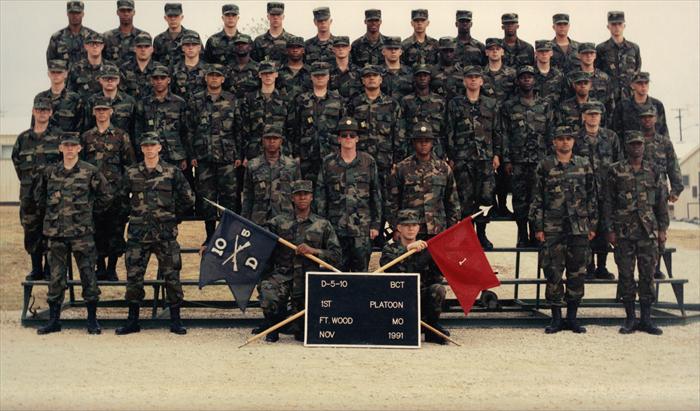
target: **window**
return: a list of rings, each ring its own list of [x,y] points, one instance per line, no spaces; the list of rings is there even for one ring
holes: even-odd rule
[[[689,180],[689,175],[682,175],[682,183],[684,187],[688,187],[690,183]]]
[[[12,155],[13,145],[2,145],[1,148],[0,158],[4,160],[10,160]]]
[[[692,189],[692,196],[693,198],[697,198],[698,196],[698,188],[697,186],[693,186]]]

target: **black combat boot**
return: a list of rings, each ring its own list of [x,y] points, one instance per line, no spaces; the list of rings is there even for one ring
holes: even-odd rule
[[[256,327],[251,330],[251,334],[255,335],[259,334],[267,329],[273,325],[268,319],[265,319]]]
[[[429,330],[425,330],[425,342],[436,343],[436,344],[445,345],[449,342],[444,338],[440,336]]]
[[[60,303],[50,303],[49,306],[50,313],[50,317],[49,321],[46,326],[42,327],[37,330],[37,334],[42,335],[61,331],[60,316]]]
[[[537,248],[541,245],[540,244],[536,237],[536,231],[534,226],[532,223],[528,222],[529,232],[529,246],[532,247]]]
[[[662,272],[660,268],[661,263],[661,259],[660,257],[657,263],[655,272],[653,276],[654,279],[665,279],[666,277],[666,275]]]
[[[507,192],[501,193],[496,194],[497,207],[498,215],[505,218],[513,218],[513,214],[507,207]]]
[[[626,313],[626,317],[625,321],[619,331],[620,334],[629,334],[634,333],[637,326],[636,320],[635,305],[634,301],[629,302],[624,302],[625,311]]]
[[[477,237],[482,247],[485,251],[491,250],[493,249],[493,245],[488,239],[486,235],[485,229],[486,227],[486,223],[479,222],[475,223],[476,229]]]
[[[170,332],[180,335],[183,335],[187,333],[187,329],[182,325],[180,314],[180,306],[170,306],[170,320],[171,318]]]
[[[101,328],[97,320],[96,312],[97,308],[97,302],[86,302],[87,314],[87,330],[89,334],[101,334]]]
[[[564,325],[562,320],[562,316],[561,307],[557,306],[552,306],[551,309],[552,315],[552,319],[550,325],[545,328],[545,334],[553,334],[563,330]]]
[[[99,281],[106,281],[107,279],[107,272],[105,262],[105,257],[103,256],[98,256],[96,261],[96,269],[95,273],[96,275],[96,279]]]
[[[437,320],[438,319],[430,319],[426,320],[426,323],[442,333],[447,336],[451,336],[450,331],[443,327]],[[433,333],[429,330],[426,330],[426,333],[430,332]]]
[[[116,272],[116,267],[118,259],[118,255],[109,255],[106,270],[106,280],[109,281],[119,281],[119,279]]]
[[[651,317],[651,302],[640,302],[640,315],[641,319],[636,329],[653,335],[662,335],[663,333],[662,329],[658,327],[652,322]]]
[[[118,335],[123,335],[140,332],[141,328],[138,322],[139,318],[140,305],[136,303],[129,303],[129,310],[127,322],[125,326],[117,328],[114,332]]]
[[[574,301],[567,302],[566,328],[576,333],[586,333],[586,328],[578,324],[577,319],[577,311],[579,303]]]
[[[30,254],[31,260],[31,270],[28,274],[25,279],[28,281],[37,281],[42,280],[46,278],[47,280],[51,277],[45,277],[45,273],[42,269],[42,262],[43,256],[41,252],[35,253]]]
[[[606,252],[596,253],[597,261],[597,268],[595,272],[595,277],[598,279],[604,279],[611,280],[615,279],[615,276],[607,270],[606,266],[608,253]]]
[[[517,242],[516,247],[521,248],[528,247],[529,244],[527,228],[527,220],[516,220],[517,228]]]

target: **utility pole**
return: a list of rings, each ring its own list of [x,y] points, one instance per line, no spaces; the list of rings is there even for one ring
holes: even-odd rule
[[[680,108],[676,108],[678,109],[673,109],[678,111],[678,115],[675,117],[678,119],[679,129],[679,136],[680,140],[678,141],[682,142],[683,141],[682,134],[682,129],[683,131],[682,124],[682,112],[687,110]]]

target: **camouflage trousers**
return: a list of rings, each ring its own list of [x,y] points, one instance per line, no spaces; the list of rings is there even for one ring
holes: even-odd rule
[[[495,186],[495,175],[493,170],[491,161],[455,161],[455,178],[461,204],[462,216],[466,217],[478,211],[480,205],[492,205]],[[479,216],[476,218],[484,221],[486,217]]]
[[[62,238],[48,238],[48,259],[51,271],[47,300],[50,303],[62,304],[67,286],[67,271],[71,262],[69,258],[72,252],[79,271],[82,288],[82,298],[87,302],[95,302],[99,300],[100,291],[98,287],[95,272],[96,252],[93,234],[78,237]]]
[[[183,300],[184,296],[180,280],[181,259],[179,243],[175,240],[168,241],[146,242],[128,241],[125,258],[127,274],[127,281],[125,298],[128,303],[140,304],[145,297],[144,286],[144,277],[151,254],[155,254],[158,262],[158,274],[165,282],[166,299],[170,306],[179,306]]]
[[[292,279],[285,275],[275,274],[261,281],[259,289],[260,297],[260,302],[265,318],[272,320],[279,318],[286,315],[288,302],[290,301],[292,289]]]
[[[196,169],[197,177],[197,191],[199,196],[215,202],[233,211],[239,210],[238,184],[234,165],[229,163],[218,163],[206,161],[200,161]],[[201,214],[205,221],[213,221],[217,220],[217,212],[216,208],[207,202],[203,200],[201,210]]]
[[[659,255],[659,244],[655,238],[647,238],[638,240],[623,238],[618,238],[614,253],[615,261],[618,267],[620,288],[623,302],[634,302],[638,292],[640,302],[648,302],[650,303],[655,301],[655,291],[653,285],[653,277]],[[639,279],[637,287],[634,280],[635,260],[637,265]]]
[[[24,247],[28,254],[44,253],[47,248],[46,243],[47,241],[43,234],[43,224],[42,217],[39,213],[28,212],[25,207],[20,206],[20,220],[24,233]]]
[[[584,296],[584,279],[590,248],[587,236],[570,235],[565,233],[545,233],[545,241],[540,250],[539,259],[547,281],[545,295],[547,302],[554,306],[563,306],[563,300],[577,302]],[[564,290],[563,273],[566,269],[566,294]]]
[[[532,190],[536,183],[536,173],[537,164],[527,163],[514,163],[512,175],[512,199],[513,209],[516,220],[527,220],[530,206],[532,202]]]
[[[338,268],[344,272],[367,272],[369,261],[372,250],[371,242],[368,236],[360,237],[338,236],[339,241],[342,253],[340,266]]]
[[[446,293],[445,287],[441,284],[436,283],[426,286],[421,286],[420,294],[421,296],[421,319],[429,323],[437,321],[442,311],[442,307],[445,299]]]
[[[119,256],[124,253],[126,245],[124,238],[124,229],[128,220],[129,202],[128,196],[120,195],[114,199],[112,204],[106,212],[94,216],[95,232],[95,240],[98,257],[104,258],[106,256]]]

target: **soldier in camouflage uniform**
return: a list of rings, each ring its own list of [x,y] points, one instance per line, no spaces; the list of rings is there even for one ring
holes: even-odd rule
[[[551,40],[553,53],[552,60],[552,66],[558,69],[565,74],[573,70],[577,70],[579,65],[578,56],[578,48],[580,43],[569,38],[568,35],[570,27],[570,18],[568,14],[562,13],[557,13],[552,16],[553,25],[552,27],[555,33],[555,38]]]
[[[241,141],[242,121],[239,104],[234,95],[223,90],[224,73],[221,65],[211,64],[207,70],[206,78],[207,90],[196,94],[190,103],[188,128],[192,157],[192,165],[196,170],[198,195],[222,205],[230,210],[239,210],[238,185],[235,169],[241,165],[243,157]],[[205,222],[206,236],[205,244],[214,232],[217,218],[217,210],[210,203],[202,203],[201,212]]]
[[[125,131],[130,135],[134,135],[135,127],[135,117],[136,101],[133,97],[122,91],[118,88],[120,81],[120,76],[118,68],[108,63],[101,68],[99,76],[99,81],[103,89],[87,98],[84,109],[83,124],[85,131],[95,126],[94,116],[92,113],[92,106],[94,101],[97,97],[104,96],[108,97],[111,101],[113,112],[111,120],[112,125]]]
[[[154,59],[167,67],[171,68],[183,60],[182,41],[186,35],[195,35],[199,38],[199,34],[182,26],[183,14],[181,3],[166,3],[164,7],[164,18],[168,26],[167,30],[159,34],[154,38],[153,43],[154,50],[153,59]]]
[[[206,89],[205,79],[204,81],[206,65],[200,56],[202,45],[200,37],[191,32],[182,37],[182,45],[183,59],[172,68],[171,91],[186,100],[188,100],[196,94]]]
[[[120,67],[123,80],[120,86],[126,93],[138,100],[152,93],[150,78],[155,67],[159,63],[153,59],[153,49],[151,36],[147,33],[140,33],[134,41],[135,58],[129,60]]]
[[[117,0],[117,14],[119,18],[119,27],[108,31],[104,33],[105,39],[105,47],[103,51],[104,58],[120,66],[134,59],[134,53],[135,39],[142,33],[149,34],[133,25],[133,20],[135,13],[135,4],[134,0]]]
[[[466,93],[451,100],[447,108],[447,154],[455,174],[463,218],[478,211],[481,205],[489,206],[493,204],[495,180],[494,171],[500,164],[502,138],[501,133],[501,122],[499,106],[495,99],[482,95],[481,88],[483,81],[481,68],[477,66],[467,66],[463,70]],[[482,247],[487,250],[493,249],[493,245],[487,238],[485,230],[489,218],[483,214],[475,218],[477,235]]]
[[[542,243],[540,251],[540,262],[547,280],[546,291],[546,300],[551,305],[552,323],[544,329],[547,334],[556,333],[566,328],[576,333],[585,333],[586,329],[577,323],[577,310],[584,293],[584,278],[589,249],[589,241],[595,237],[598,221],[598,212],[595,176],[587,159],[572,154],[572,150],[576,133],[570,127],[558,127],[554,133],[554,142],[555,154],[547,157],[540,162],[536,171],[536,185],[533,191],[533,201],[530,207],[529,219],[535,227],[537,240]],[[562,321],[561,312],[562,300],[567,303],[566,324]],[[563,273],[566,269],[566,291],[564,291]]]
[[[269,29],[263,34],[256,37],[253,43],[252,58],[256,61],[261,62],[264,60],[269,60],[279,65],[286,62],[286,47],[287,43],[291,38],[296,36],[288,32],[283,28],[284,14],[284,3],[280,2],[267,2],[267,17],[269,24]],[[302,40],[302,48],[303,46],[303,38]]]
[[[504,56],[503,60],[505,65],[516,69],[523,65],[527,65],[534,66],[534,49],[532,45],[518,37],[516,32],[519,28],[519,18],[517,13],[506,13],[501,16],[502,28],[504,32],[504,37],[502,40],[502,46],[504,49]]]
[[[367,9],[364,13],[365,17],[364,22],[366,26],[366,33],[362,36],[352,42],[351,49],[351,62],[362,69],[367,65],[376,65],[381,64],[384,60],[382,53],[382,48],[387,37],[380,33],[380,28],[382,23],[381,14],[381,10],[375,9]]]
[[[291,183],[302,178],[298,159],[282,154],[281,147],[284,137],[283,132],[269,125],[262,137],[263,153],[259,156],[248,161],[245,171],[244,185],[242,195],[242,208],[241,215],[257,224],[262,225],[274,217],[281,214],[291,214],[293,210],[293,205],[291,201]]]
[[[431,70],[429,66],[425,64],[414,65],[413,74],[414,92],[403,97],[400,101],[404,125],[404,129],[412,129],[415,124],[419,122],[425,122],[429,123],[434,133],[438,136],[434,146],[435,153],[441,158],[445,159],[447,143],[446,124],[445,125],[447,103],[443,97],[431,91],[430,87],[431,83]]]
[[[402,41],[401,46],[402,51],[401,60],[402,64],[411,67],[418,63],[422,63],[430,65],[437,63],[438,44],[437,40],[427,35],[426,30],[430,23],[428,9],[415,9],[411,11],[411,25],[413,28],[413,34]]]
[[[60,155],[58,147],[61,130],[51,125],[52,109],[51,99],[38,96],[34,99],[32,112],[33,124],[31,128],[19,134],[13,148],[11,158],[20,183],[20,221],[24,231],[24,248],[30,256],[32,268],[26,278],[28,280],[50,279],[50,274],[48,262],[42,270],[42,259],[46,250],[46,241],[42,233],[42,216],[35,207],[32,186],[35,178],[43,172],[44,168],[60,161]]]
[[[456,44],[455,51],[455,61],[464,65],[473,65],[484,66],[487,62],[485,54],[485,47],[483,43],[471,37],[470,31],[472,27],[472,12],[467,10],[457,10],[455,25],[457,28],[457,36],[454,40]]]
[[[376,163],[373,157],[365,152],[357,151],[357,145],[359,138],[357,134],[358,126],[354,119],[347,117],[338,122],[337,141],[341,149],[325,157],[316,183],[315,202],[317,213],[331,222],[340,243],[342,251],[342,257],[339,269],[345,272],[367,272],[371,251],[371,243],[380,233],[382,218],[382,199]]]
[[[354,96],[360,93],[363,89],[361,79],[359,68],[350,61],[350,56],[351,50],[349,37],[345,36],[336,36],[333,42],[333,51],[335,58],[331,64],[329,88],[339,92],[345,103],[349,102]]]
[[[577,137],[577,143],[574,147],[574,154],[588,159],[596,178],[597,196],[599,213],[603,213],[603,203],[605,199],[605,185],[610,165],[623,159],[623,152],[617,134],[612,130],[602,127],[601,122],[602,115],[605,109],[602,103],[593,100],[583,105],[582,110],[583,127],[579,131]],[[596,229],[596,236],[591,242],[591,248],[597,257],[597,270],[592,255],[587,268],[586,279],[614,279],[613,275],[607,270],[606,265],[608,244],[605,235],[602,219]]]
[[[162,147],[160,158],[165,161],[175,165],[184,172],[187,168],[187,159],[192,157],[187,151],[190,146],[188,139],[187,124],[187,104],[184,99],[170,92],[170,77],[168,68],[158,63],[151,73],[151,82],[153,93],[144,97],[137,103],[135,115],[136,119],[134,144],[140,146],[140,142],[144,134],[148,132],[155,132]]]
[[[619,332],[623,334],[629,334],[639,330],[655,335],[661,335],[663,331],[651,322],[651,304],[657,299],[653,284],[654,268],[659,257],[658,248],[665,240],[669,222],[666,193],[653,164],[644,158],[645,140],[640,131],[629,131],[625,134],[627,158],[612,165],[607,176],[607,194],[605,198],[604,224],[608,230],[607,240],[615,246],[615,260],[618,267],[620,287],[622,291],[622,298],[626,313],[626,319]],[[637,325],[634,302],[638,292],[641,311],[641,320]],[[638,287],[634,282],[635,261],[639,272]]]
[[[310,66],[304,63],[304,41],[302,37],[292,36],[287,40],[286,49],[286,62],[281,65],[278,71],[278,76],[277,83],[279,88],[285,90],[291,102],[295,99],[297,95],[311,88],[311,81]]]
[[[127,324],[115,330],[117,335],[124,335],[140,331],[139,318],[139,309],[145,295],[143,285],[144,277],[151,254],[155,254],[158,262],[158,276],[165,281],[166,300],[169,305],[170,321],[170,332],[181,335],[187,332],[181,323],[180,310],[184,295],[180,282],[181,259],[180,246],[177,240],[178,224],[185,212],[194,206],[194,196],[185,178],[176,166],[159,160],[160,145],[156,139],[146,137],[140,142],[144,161],[127,169],[127,192],[131,194],[126,256],[127,283],[125,297],[129,308]]]
[[[455,96],[464,94],[464,90],[462,68],[462,64],[455,64],[455,60],[456,56],[455,51],[455,41],[450,37],[441,37],[438,42],[439,53],[438,54],[438,63],[433,65],[431,73],[431,90],[444,98],[446,102],[451,101]]]
[[[548,40],[537,40],[535,43],[535,57],[536,61],[535,72],[535,92],[541,97],[547,100],[551,106],[556,106],[560,101],[563,93],[568,84],[564,75],[561,70],[551,65],[551,61],[553,50],[552,42]]]
[[[51,101],[52,109],[52,115],[50,121],[50,126],[59,128],[64,131],[79,131],[81,127],[83,108],[83,102],[79,94],[69,90],[66,85],[66,81],[68,73],[67,68],[67,62],[62,60],[51,60],[48,64],[48,75],[51,84],[49,89],[39,93],[34,98],[47,98]]]
[[[620,11],[609,11],[607,15],[608,29],[611,34],[611,38],[595,47],[597,55],[596,66],[608,74],[612,81],[614,99],[616,103],[625,98],[630,96],[630,91],[629,86],[635,76],[641,69],[642,62],[639,47],[636,43],[631,42],[624,38],[623,34],[625,26],[625,19],[624,12]]]
[[[238,99],[243,99],[247,93],[253,92],[260,88],[260,81],[258,69],[259,64],[250,58],[252,39],[247,34],[239,34],[234,41],[235,52],[237,61],[228,66],[228,71],[226,75],[227,81],[226,86],[229,91],[235,94]]]
[[[93,94],[97,93],[101,88],[99,81],[99,73],[104,64],[113,64],[103,58],[102,53],[104,43],[103,36],[98,33],[91,33],[85,40],[86,57],[72,65],[68,76],[67,85],[68,89],[79,94],[82,99],[86,99]]]
[[[224,4],[222,7],[222,12],[223,30],[207,38],[204,55],[204,59],[207,63],[214,64],[221,64],[225,66],[230,66],[236,62],[236,55],[234,42],[242,33],[238,32],[237,25],[239,18],[239,7],[234,4]]]
[[[575,71],[570,74],[569,78],[573,88],[575,95],[561,102],[555,115],[555,123],[559,126],[567,126],[577,131],[581,128],[582,122],[581,113],[582,115],[582,105],[592,100],[590,93],[592,82],[589,74],[581,71]]]
[[[333,21],[328,7],[318,7],[313,10],[314,24],[317,29],[317,35],[305,41],[305,60],[307,64],[311,64],[317,61],[332,63],[335,59],[333,51],[334,40],[337,37],[330,33],[330,26]]]
[[[592,84],[590,94],[593,99],[604,104],[608,120],[610,124],[615,107],[614,95],[611,81],[609,76],[603,71],[595,67],[596,54],[595,43],[579,43],[579,69],[589,74],[591,78]],[[572,88],[567,87],[569,97],[574,95]]]
[[[82,25],[82,20],[84,16],[84,5],[83,1],[67,1],[67,8],[68,26],[54,33],[50,38],[46,53],[46,62],[57,59],[67,61],[69,70],[74,63],[76,63],[85,57],[84,40],[92,33],[96,32]]]
[[[388,185],[389,197],[388,204],[389,213],[387,218],[392,228],[396,229],[399,210],[406,209],[417,211],[421,222],[418,235],[422,239],[428,239],[460,221],[461,212],[458,194],[454,176],[451,168],[445,161],[438,158],[432,151],[432,147],[435,137],[427,123],[419,123],[414,126],[411,137],[415,154],[408,157],[397,164],[392,170]],[[399,234],[395,232],[395,241]]]
[[[389,36],[385,39],[382,51],[384,58],[381,89],[383,93],[390,96],[396,100],[399,101],[406,95],[413,91],[413,79],[411,67],[402,64],[401,59],[402,51],[400,37]]]
[[[118,259],[125,251],[124,230],[128,216],[128,194],[124,188],[125,184],[126,169],[136,163],[132,143],[128,134],[123,130],[113,127],[109,121],[112,114],[111,101],[102,95],[94,100],[93,113],[96,119],[96,126],[81,135],[81,159],[95,166],[113,187],[114,198],[109,208],[102,213],[96,213],[94,217],[95,231],[95,242],[97,253],[96,275],[99,280],[118,281],[116,266]]]
[[[293,312],[300,312],[304,307],[305,273],[309,271],[320,271],[318,264],[302,255],[311,254],[331,265],[337,264],[341,258],[341,248],[331,222],[311,212],[311,204],[313,200],[312,182],[308,180],[297,180],[292,183],[292,200],[294,204],[294,214],[281,214],[270,220],[266,226],[272,232],[296,245],[296,251],[290,249],[285,246],[278,244],[269,260],[267,272],[263,276],[260,286],[261,304],[266,320],[266,324],[273,324],[283,320],[287,312],[287,304],[290,298]],[[296,340],[303,341],[303,324],[296,322],[294,332]],[[266,341],[274,342],[279,339],[277,331],[266,335]]]
[[[93,212],[99,213],[107,209],[112,199],[112,195],[107,181],[95,166],[79,160],[80,142],[77,133],[63,133],[59,150],[63,156],[63,160],[44,169],[42,173],[37,175],[33,184],[35,203],[32,211],[43,217],[43,235],[48,238],[48,256],[51,273],[47,298],[50,309],[50,319],[47,325],[37,330],[38,334],[45,334],[61,331],[60,312],[67,286],[66,276],[71,254],[74,256],[80,275],[83,299],[86,303],[88,315],[87,326],[89,334],[101,334],[101,329],[96,318],[96,306],[100,294],[95,275],[95,251]]]
[[[656,113],[656,131],[660,134],[669,136],[669,133],[666,121],[664,104],[661,101],[648,95],[650,79],[649,73],[645,72],[640,72],[635,76],[631,86],[633,91],[631,97],[623,99],[616,107],[612,120],[612,128],[620,135],[629,130],[641,130],[640,113],[653,107]]]
[[[302,177],[312,181],[316,180],[323,159],[328,155],[336,151],[338,147],[335,133],[338,123],[344,112],[344,105],[340,94],[336,91],[328,90],[329,76],[329,64],[321,61],[312,64],[311,71],[313,86],[312,90],[301,94],[293,101],[290,110],[290,121],[293,155],[300,160]]]
[[[528,238],[527,220],[530,206],[533,199],[533,189],[536,184],[536,167],[543,158],[548,147],[552,125],[552,113],[548,102],[534,92],[535,80],[535,70],[529,66],[523,66],[518,73],[518,93],[502,106],[503,144],[502,160],[504,164],[503,171],[512,177],[513,185],[513,195],[512,200],[518,231],[516,247],[525,247],[535,245],[535,227],[530,224],[530,238]]]
[[[420,273],[421,319],[444,334],[449,336],[450,332],[441,326],[438,322],[447,291],[442,284],[443,279],[442,274],[432,259],[430,253],[426,251],[427,243],[422,240],[416,240],[421,222],[417,210],[399,210],[396,228],[399,234],[398,239],[385,245],[382,250],[379,264],[383,266],[413,249],[418,249],[419,252],[395,265],[388,270],[389,272]],[[424,341],[447,345],[447,341],[431,332],[426,332]]]

